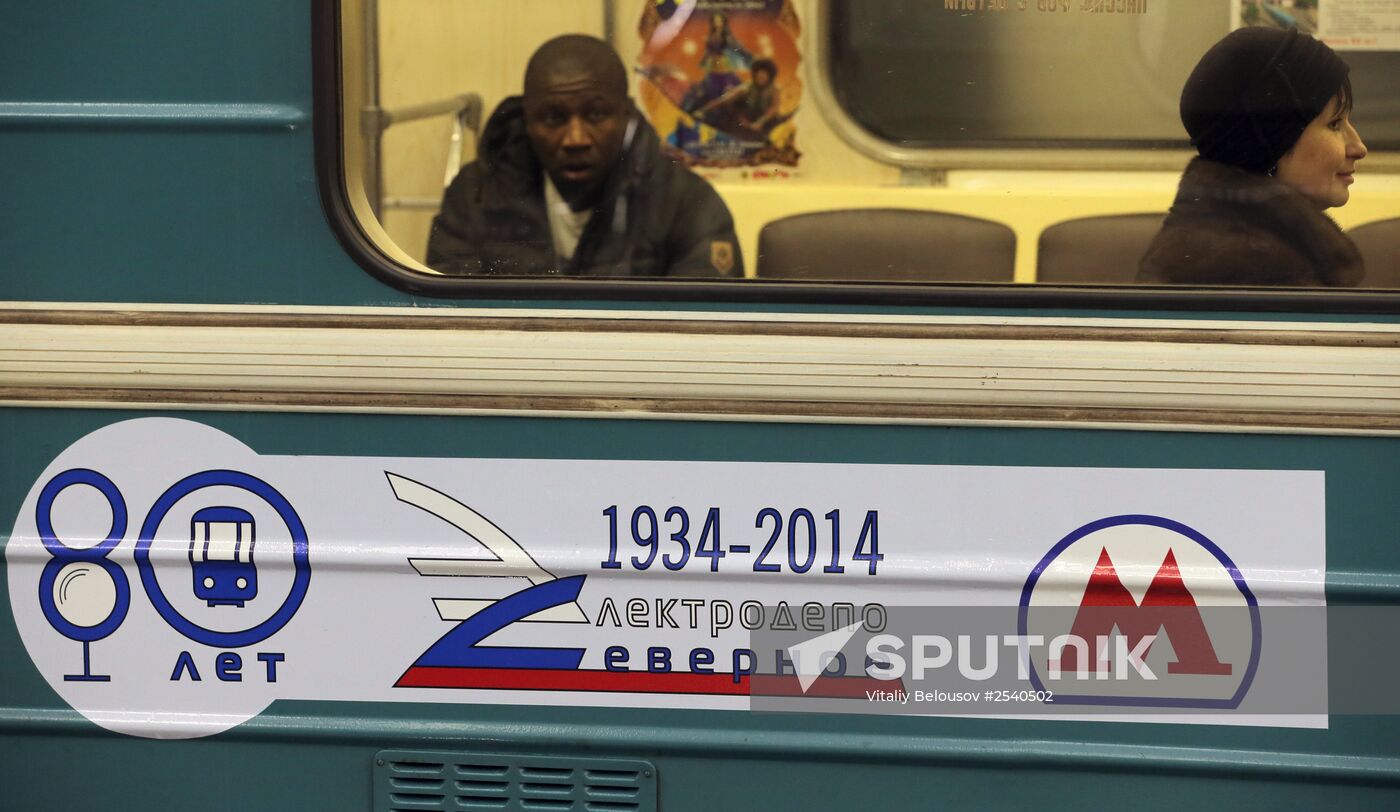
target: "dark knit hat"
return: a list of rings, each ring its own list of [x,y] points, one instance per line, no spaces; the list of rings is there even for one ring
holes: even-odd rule
[[[1204,55],[1187,80],[1182,93],[1180,110],[1182,121],[1201,157],[1260,173],[1269,171],[1299,138],[1306,127],[1341,89],[1350,68],[1329,46],[1295,29],[1248,27],[1231,32]]]

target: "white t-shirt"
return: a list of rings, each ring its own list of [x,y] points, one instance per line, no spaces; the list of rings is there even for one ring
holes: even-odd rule
[[[546,209],[554,247],[556,254],[566,260],[572,259],[582,234],[592,215],[592,209],[587,209],[581,212],[574,212],[558,191],[546,173],[544,177]]]

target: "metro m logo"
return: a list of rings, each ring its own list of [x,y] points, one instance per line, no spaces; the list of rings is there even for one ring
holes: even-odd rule
[[[1259,607],[1241,572],[1221,548],[1196,530],[1170,519],[1146,515],[1124,515],[1102,519],[1079,527],[1054,546],[1031,572],[1023,589],[1018,616],[1018,633],[1048,644],[1032,649],[1027,666],[1035,688],[1055,690],[1055,703],[1183,708],[1236,708],[1249,690],[1259,661],[1261,643]],[[1133,674],[1122,654],[1130,649],[1143,667]]]
[[[1126,639],[1126,647],[1135,650],[1146,637],[1165,635],[1176,653],[1176,660],[1168,664],[1168,674],[1231,675],[1232,666],[1219,660],[1194,598],[1182,579],[1174,551],[1169,549],[1141,602],[1137,602],[1120,579],[1106,547],[1103,547],[1090,578],[1071,631],[1073,637],[1086,641],[1094,647],[1092,660],[1098,670],[1109,670],[1110,662],[1107,641],[1116,627]],[[1058,663],[1050,661],[1051,671],[1079,671],[1078,648],[1067,647]]]

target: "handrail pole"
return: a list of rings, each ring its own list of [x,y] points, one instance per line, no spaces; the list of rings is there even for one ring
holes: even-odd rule
[[[378,13],[378,0],[363,0],[364,56],[364,106],[362,112],[362,132],[364,137],[365,165],[362,181],[365,194],[374,216],[382,222],[381,213],[382,162],[381,153],[381,140],[383,128],[379,120],[380,111]]]

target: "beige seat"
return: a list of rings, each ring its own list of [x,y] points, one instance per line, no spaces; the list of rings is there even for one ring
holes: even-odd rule
[[[1400,217],[1358,226],[1347,233],[1361,251],[1366,267],[1366,274],[1361,284],[1362,287],[1383,288],[1400,288]]]
[[[1136,281],[1139,261],[1161,226],[1166,213],[1142,213],[1081,218],[1060,223],[1044,230],[1039,241],[1037,283],[1131,284]]]
[[[759,232],[757,277],[770,279],[806,280],[933,282],[1010,282],[1014,276],[1015,233],[1005,224],[950,213],[897,209],[852,209],[795,215],[770,222]]]

